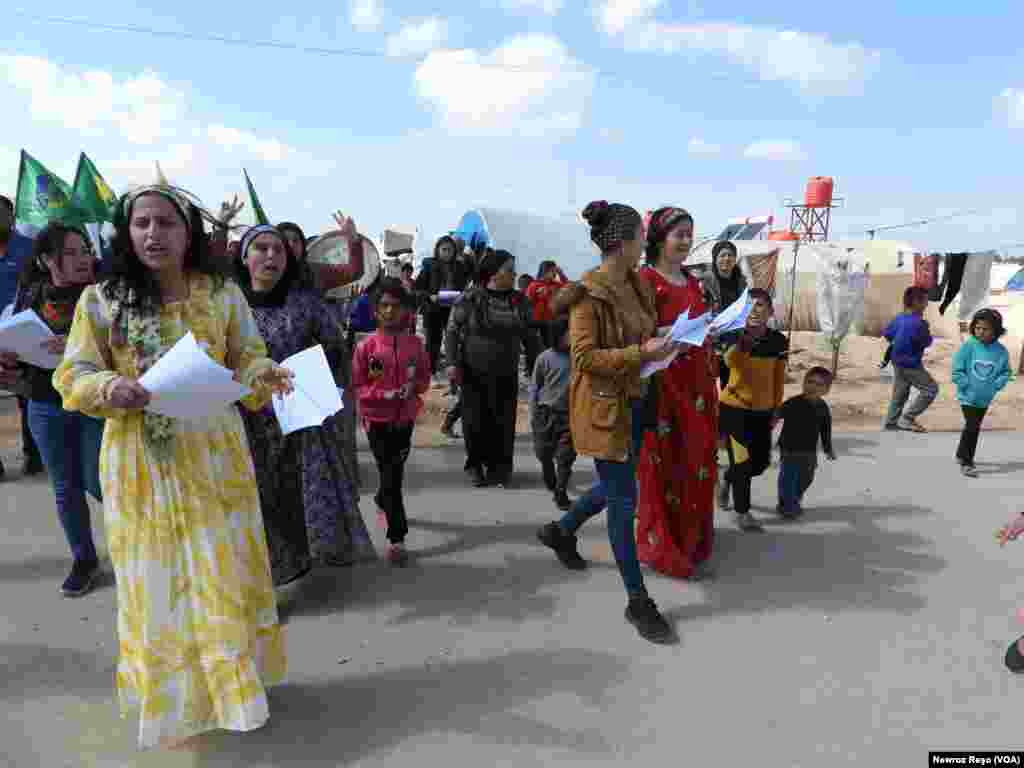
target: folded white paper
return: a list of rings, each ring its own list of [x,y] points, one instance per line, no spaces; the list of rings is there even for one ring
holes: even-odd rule
[[[298,430],[322,425],[325,420],[343,409],[342,390],[337,387],[322,346],[318,345],[286,358],[280,365],[294,372],[293,391],[286,395],[274,395],[273,408],[283,434],[287,435]]]
[[[731,304],[712,320],[708,329],[708,333],[713,336],[718,336],[732,331],[741,330],[745,327],[752,305],[748,287],[739,298]]]
[[[31,365],[45,369],[55,369],[62,360],[62,355],[49,352],[42,345],[55,336],[46,324],[31,308],[10,316],[10,317],[0,322],[0,349],[16,353],[21,360]]]
[[[190,332],[169,349],[138,381],[152,395],[147,410],[171,417],[196,422],[204,420],[221,413],[230,405],[251,393],[250,389],[235,381],[232,371],[218,364],[207,355]]]

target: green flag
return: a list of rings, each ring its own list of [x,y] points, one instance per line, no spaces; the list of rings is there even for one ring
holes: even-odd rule
[[[16,218],[18,222],[41,228],[46,226],[52,220],[71,225],[81,225],[87,218],[84,213],[72,200],[72,190],[68,184],[50,171],[22,149],[19,171],[16,199]]]
[[[74,201],[77,207],[81,208],[87,216],[89,222],[112,222],[117,199],[113,192],[93,163],[84,153],[81,153],[73,187]]]
[[[243,169],[250,198],[250,204],[255,220],[255,225],[264,225],[271,224],[263,209],[260,203],[253,185],[248,175],[247,171]]]

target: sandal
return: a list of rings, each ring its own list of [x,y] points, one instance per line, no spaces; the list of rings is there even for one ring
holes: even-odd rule
[[[915,420],[907,419],[899,421],[899,429],[905,431],[909,431],[917,433],[925,433],[928,431]]]

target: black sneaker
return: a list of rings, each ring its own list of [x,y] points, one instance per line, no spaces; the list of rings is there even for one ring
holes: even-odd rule
[[[6,472],[3,462],[0,459],[0,480],[3,480],[5,476]]]
[[[587,566],[587,562],[580,555],[577,548],[577,537],[562,530],[558,523],[554,522],[545,525],[537,531],[537,537],[540,542],[555,552],[558,559],[565,567],[571,570],[584,570]]]
[[[22,474],[25,476],[34,476],[40,474],[44,471],[44,466],[39,457],[32,456],[24,459],[22,467]]]
[[[95,579],[99,572],[99,563],[75,559],[70,574],[61,586],[61,593],[68,597],[78,597],[84,595],[92,589]]]
[[[568,496],[564,489],[554,491],[553,498],[554,502],[557,508],[562,511],[569,511],[572,506],[572,501]]]
[[[487,486],[487,480],[482,469],[479,467],[472,467],[466,470],[466,471],[474,488],[481,488]]]
[[[509,472],[501,471],[489,471],[486,476],[485,484],[489,487],[494,487],[503,489],[509,486],[511,474]]]
[[[1007,668],[1012,672],[1017,673],[1024,672],[1024,657],[1018,649],[1018,640],[1014,640],[1007,649],[1004,660]]]
[[[665,644],[672,640],[674,634],[672,628],[658,610],[653,600],[647,596],[640,598],[631,598],[625,611],[625,617],[637,630],[642,637],[654,643]]]

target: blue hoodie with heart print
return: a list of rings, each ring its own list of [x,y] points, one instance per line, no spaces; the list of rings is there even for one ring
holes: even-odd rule
[[[979,408],[988,408],[997,393],[1007,385],[1011,375],[1008,350],[998,340],[986,345],[971,335],[954,355],[952,367],[952,379],[957,388],[957,399],[963,405]]]

